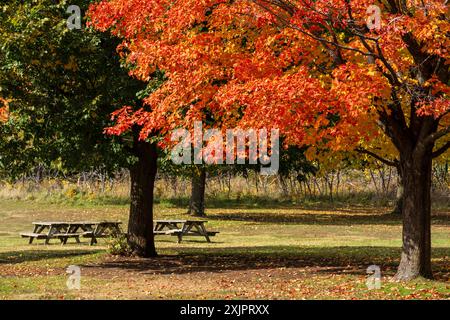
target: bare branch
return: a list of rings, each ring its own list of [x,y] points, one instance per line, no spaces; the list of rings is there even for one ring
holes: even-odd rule
[[[266,11],[270,13],[286,26],[295,30],[313,39],[318,41],[323,44],[328,44],[340,49],[342,49],[357,52],[365,56],[373,56],[373,53],[369,52],[365,52],[357,48],[351,47],[344,45],[342,45],[334,41],[329,40],[315,35],[293,24],[287,19],[281,15],[276,13],[268,6],[263,4],[263,2],[268,2],[266,1],[253,0],[256,4]],[[283,9],[284,9],[281,4],[277,2],[278,3],[271,3]]]
[[[438,131],[433,134],[429,135],[425,140],[424,143],[427,144],[433,143],[437,141],[439,139],[450,133],[450,126],[448,126],[443,129]]]
[[[432,153],[432,157],[435,158],[439,157],[440,156],[446,152],[450,147],[450,141],[448,141],[448,142],[434,152]]]
[[[360,153],[369,155],[380,161],[385,164],[389,166],[397,167],[398,165],[398,160],[393,160],[395,161],[388,160],[380,156],[375,153],[370,151],[363,148],[357,148],[356,151]]]

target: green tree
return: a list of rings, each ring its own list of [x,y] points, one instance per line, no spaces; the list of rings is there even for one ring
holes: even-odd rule
[[[116,52],[118,41],[110,35],[86,28],[84,22],[81,30],[69,30],[67,23],[70,13],[65,12],[70,5],[78,5],[84,14],[90,2],[86,0],[62,1],[39,0],[35,1],[2,1],[0,9],[0,96],[8,100],[10,112],[8,121],[0,126],[0,167],[4,175],[15,178],[39,165],[68,172],[78,172],[100,167],[110,173],[122,167],[130,168],[131,178],[131,203],[129,228],[128,232],[130,243],[139,255],[152,257],[156,254],[152,230],[153,187],[156,174],[156,144],[138,140],[137,131],[118,137],[104,135],[104,129],[112,124],[110,113],[124,105],[135,106],[146,92],[146,84],[129,77]]]

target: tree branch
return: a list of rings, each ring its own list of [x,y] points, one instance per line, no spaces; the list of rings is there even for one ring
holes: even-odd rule
[[[347,50],[357,52],[364,56],[373,56],[373,53],[369,52],[365,52],[357,48],[351,47],[344,45],[342,45],[334,41],[329,40],[313,34],[292,23],[288,20],[275,12],[268,6],[262,3],[265,2],[277,6],[283,10],[287,11],[284,6],[286,5],[283,1],[279,1],[276,3],[272,3],[269,1],[263,1],[253,0],[254,3],[259,6],[264,10],[268,12],[278,19],[281,22],[285,25],[323,44],[328,44],[333,46],[339,49]]]
[[[450,141],[448,141],[448,142],[434,152],[432,153],[432,157],[435,158],[439,157],[440,156],[446,152],[450,147]]]
[[[380,156],[375,153],[370,151],[363,148],[357,148],[356,151],[360,153],[366,154],[371,156],[385,164],[389,166],[397,167],[398,166],[398,162],[397,160],[391,161],[384,158]]]
[[[425,139],[424,143],[427,144],[436,142],[439,138],[441,138],[446,135],[450,133],[450,126],[447,127],[430,135]]]

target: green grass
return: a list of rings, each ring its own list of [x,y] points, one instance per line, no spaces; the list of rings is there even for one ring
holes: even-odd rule
[[[153,259],[121,258],[108,256],[104,242],[92,248],[88,244],[60,246],[56,241],[50,245],[29,245],[17,235],[21,231],[30,230],[32,221],[45,220],[95,220],[102,219],[127,221],[128,206],[121,204],[98,205],[94,204],[43,203],[39,201],[0,200],[0,299],[201,299],[205,298],[216,299],[407,299],[450,299],[450,219],[448,213],[433,218],[432,234],[433,252],[433,264],[436,280],[432,281],[421,279],[408,284],[391,282],[401,251],[401,222],[399,217],[387,214],[388,208],[336,205],[335,209],[327,205],[279,204],[251,206],[231,204],[220,206],[212,205],[207,211],[209,229],[221,231],[211,245],[196,237],[177,244],[175,237],[157,237],[157,247],[160,257]],[[184,218],[185,208],[180,204],[163,201],[155,206],[155,218]],[[368,290],[365,284],[367,267],[373,264],[380,265],[383,277],[382,288],[378,290]],[[66,288],[67,275],[65,271],[70,264],[82,267],[82,290],[72,292]]]

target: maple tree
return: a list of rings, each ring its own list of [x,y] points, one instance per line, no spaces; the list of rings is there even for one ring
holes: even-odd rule
[[[309,56],[315,60],[323,56],[329,67],[309,65],[306,78],[314,77],[320,89],[327,88],[326,95],[319,95],[327,101],[318,114],[338,115],[338,121],[331,126],[325,117],[325,128],[320,129],[319,141],[315,132],[312,138],[334,150],[348,150],[357,149],[398,168],[405,192],[403,202],[403,251],[396,279],[407,280],[419,276],[432,277],[431,262],[431,206],[430,195],[432,159],[441,156],[450,147],[449,136],[450,131],[449,72],[449,33],[448,6],[442,1],[426,1],[419,3],[412,1],[387,1],[378,3],[382,9],[383,21],[379,30],[369,30],[366,25],[367,9],[371,4],[366,1],[339,1],[332,4],[322,1],[275,2],[257,1],[260,5],[290,31],[295,30],[311,43],[306,48],[319,48],[315,55],[301,54],[302,58]],[[380,134],[387,136],[400,155],[391,162],[380,156],[383,151],[376,152],[361,148]],[[259,96],[266,96],[266,84],[260,80],[256,80]],[[293,138],[309,141],[311,136],[302,137],[305,131]],[[284,73],[280,81],[292,76],[289,71]],[[304,111],[305,103],[297,106]],[[240,85],[248,91],[248,84]],[[291,99],[292,105],[296,105],[297,101]],[[287,82],[284,88],[290,88]],[[294,110],[288,105],[288,111]],[[330,77],[324,81],[323,76]]]
[[[396,167],[401,175],[405,192],[403,204],[403,250],[396,278],[405,281],[419,276],[432,277],[431,260],[431,202],[430,197],[432,160],[444,154],[450,148],[450,103],[449,99],[450,27],[447,2],[443,1],[386,0],[376,2],[382,12],[380,28],[368,28],[367,22],[373,2],[365,0],[339,0],[331,2],[322,0],[178,0],[104,0],[90,8],[92,24],[101,31],[109,30],[124,39],[118,50],[132,67],[131,75],[152,82],[152,74],[162,69],[168,79],[145,99],[143,108],[137,111],[126,106],[114,113],[117,123],[109,132],[118,135],[137,125],[141,126],[140,135],[142,140],[157,131],[164,135],[181,126],[190,128],[195,120],[203,119],[212,114],[214,125],[223,127],[280,128],[287,145],[309,146],[308,154],[312,156],[323,150],[338,152],[357,150]],[[395,148],[394,158],[389,160],[372,140],[385,137]]]

